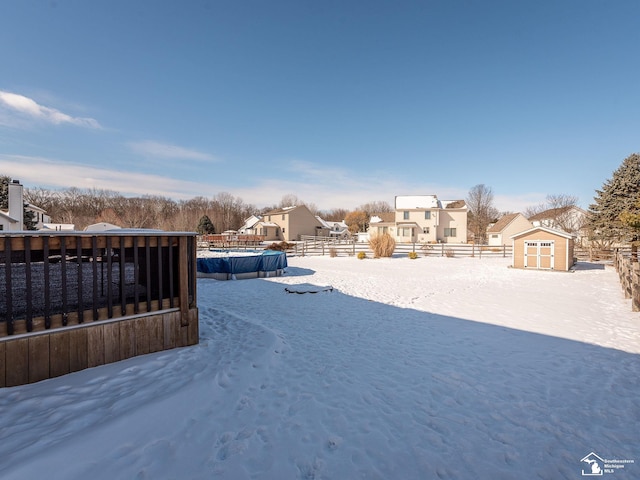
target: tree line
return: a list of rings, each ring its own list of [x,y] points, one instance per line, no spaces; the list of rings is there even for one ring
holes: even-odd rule
[[[107,222],[126,228],[148,228],[169,231],[196,231],[207,217],[207,231],[219,233],[228,230],[236,230],[252,215],[261,215],[271,210],[296,205],[305,205],[314,214],[328,221],[345,221],[352,233],[366,231],[372,215],[394,212],[393,206],[384,201],[375,201],[363,204],[352,210],[338,208],[321,212],[315,204],[306,202],[292,194],[284,195],[279,203],[260,209],[227,192],[221,192],[210,198],[200,196],[186,200],[174,200],[165,196],[149,195],[128,198],[111,190],[71,188],[56,190],[38,187],[24,189],[24,201],[45,210],[53,223],[73,224],[78,231],[93,223]],[[587,214],[587,226],[592,240],[606,245],[629,242],[640,243],[640,154],[634,153],[627,157],[613,174],[597,192]],[[486,243],[487,227],[508,212],[499,212],[494,205],[494,195],[490,186],[479,184],[471,188],[465,200],[468,210],[468,228],[470,236],[476,243]],[[523,214],[528,218],[543,211],[555,212],[554,225],[569,232],[573,230],[565,213],[568,207],[577,205],[578,198],[568,194],[555,194],[546,196],[546,202],[526,209]],[[7,187],[12,178],[0,174],[0,209],[7,209]],[[25,228],[34,225],[31,214],[25,213]]]
[[[318,215],[328,221],[342,221],[350,219],[355,229],[363,228],[372,214],[393,211],[390,205],[383,201],[376,201],[363,204],[354,210],[336,209],[320,211],[315,204],[306,202],[292,194],[284,195],[279,202],[262,208],[258,208],[227,192],[221,192],[210,198],[199,196],[186,200],[175,200],[164,196],[152,195],[128,197],[114,191],[101,189],[83,189],[74,187],[58,190],[53,190],[40,187],[30,188],[24,187],[24,202],[42,208],[50,217],[52,223],[71,224],[78,230],[82,230],[90,224],[105,222],[127,228],[140,228],[159,229],[167,231],[197,231],[198,227],[206,223],[208,232],[219,233],[229,230],[238,230],[251,215],[261,215],[269,211],[295,205],[305,205],[314,215]],[[0,175],[0,209],[8,209],[7,186],[11,180],[9,176]]]

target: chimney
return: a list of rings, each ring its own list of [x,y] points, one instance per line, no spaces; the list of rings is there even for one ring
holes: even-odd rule
[[[18,180],[14,180],[8,184],[8,207],[9,205],[8,216],[17,221],[18,223],[10,229],[17,230],[24,230],[24,212],[23,191],[23,187]]]

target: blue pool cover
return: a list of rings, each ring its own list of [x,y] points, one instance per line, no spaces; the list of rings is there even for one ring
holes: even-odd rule
[[[219,273],[236,274],[256,272],[267,272],[276,271],[287,267],[287,261],[285,252],[266,250],[251,256],[243,256],[233,257],[233,252],[229,252],[229,256],[212,258],[197,258],[197,271],[203,273]]]

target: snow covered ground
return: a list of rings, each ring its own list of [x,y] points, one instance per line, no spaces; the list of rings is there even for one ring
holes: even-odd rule
[[[573,273],[526,271],[507,268],[510,259],[466,258],[373,259],[308,257],[290,259],[285,277],[234,281],[198,280],[201,343],[197,346],[139,357],[26,386],[0,389],[0,479],[433,479],[577,479],[588,465],[580,460],[592,452],[604,459],[635,460],[616,471],[615,478],[640,478],[640,313],[633,313],[610,266],[583,264]],[[302,294],[285,293],[286,286],[302,291],[332,285],[333,291]]]

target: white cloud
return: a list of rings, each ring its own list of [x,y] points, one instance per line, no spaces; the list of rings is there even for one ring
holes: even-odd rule
[[[57,125],[66,123],[78,126],[97,129],[101,128],[100,124],[93,118],[79,117],[74,117],[58,110],[41,105],[32,99],[21,95],[0,90],[0,107],[20,114],[27,117]],[[4,122],[6,125],[6,114]]]
[[[277,171],[272,177],[260,176],[258,180],[239,173],[230,177],[241,181],[241,185],[215,184],[207,181],[204,176],[196,181],[181,180],[158,174],[131,172],[59,161],[40,157],[0,154],[0,172],[22,182],[25,186],[63,189],[71,187],[105,189],[128,195],[156,195],[177,199],[189,199],[199,196],[210,197],[220,192],[227,192],[259,208],[278,204],[284,195],[293,194],[304,201],[312,203],[322,210],[338,208],[352,209],[370,201],[386,201],[393,207],[395,195],[406,195],[437,194],[442,200],[463,199],[468,193],[466,189],[415,181],[403,181],[381,172],[370,172],[364,175],[350,172],[341,168],[325,170],[309,163],[305,178],[303,175],[285,178]],[[496,195],[495,200],[497,208],[501,210],[521,211],[527,206],[534,205],[545,199],[541,193],[522,193],[514,196]],[[298,168],[302,164],[296,163],[292,169]],[[327,176],[326,171],[334,172]]]
[[[71,187],[84,188],[92,188],[110,190],[126,195],[155,195],[164,196],[176,199],[188,199],[212,191],[208,184],[180,180],[159,175],[115,170],[104,168],[51,160],[46,158],[15,155],[6,155],[0,154],[0,172],[20,181],[27,187],[39,187],[57,189],[63,189]]]
[[[127,145],[135,152],[142,155],[155,157],[175,159],[184,159],[202,161],[216,161],[215,157],[209,154],[189,149],[174,145],[151,141],[141,141],[139,142],[131,142]]]

